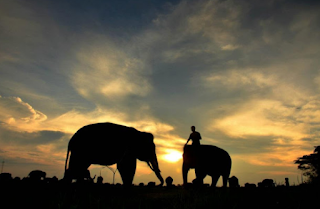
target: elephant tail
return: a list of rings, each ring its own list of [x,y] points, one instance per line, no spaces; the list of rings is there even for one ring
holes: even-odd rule
[[[69,156],[70,150],[70,143],[69,141],[67,152],[65,164],[65,173],[66,173]]]

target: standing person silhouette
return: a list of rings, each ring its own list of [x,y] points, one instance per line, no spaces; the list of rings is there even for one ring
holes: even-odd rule
[[[186,143],[186,146],[190,140],[191,138],[192,142],[192,145],[197,146],[201,145],[200,144],[201,136],[199,132],[195,131],[195,126],[191,126],[192,133],[190,135]]]

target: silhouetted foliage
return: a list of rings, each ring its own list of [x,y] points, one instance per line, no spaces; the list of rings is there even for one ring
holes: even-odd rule
[[[38,181],[45,180],[46,176],[46,172],[39,170],[34,170],[30,172],[28,176],[29,177],[31,181]]]
[[[245,188],[256,188],[256,184],[252,183],[245,183]]]
[[[230,189],[231,188],[236,188],[240,187],[238,178],[234,176],[232,176],[232,177],[228,179]]]
[[[103,177],[101,176],[100,175],[97,179],[97,184],[103,184]]]
[[[258,187],[263,188],[270,188],[275,186],[274,181],[271,179],[264,179],[263,181],[258,183]]]
[[[168,176],[165,180],[167,187],[172,187],[173,179],[171,176]]]
[[[288,187],[290,186],[289,182],[289,178],[285,178],[285,186]]]
[[[156,183],[155,185],[155,182],[148,182],[147,186],[150,187],[155,187]]]
[[[301,157],[294,161],[295,164],[298,164],[298,169],[302,170],[304,176],[308,177],[308,183],[315,184],[320,184],[320,146],[315,146],[315,148],[314,153],[312,153],[309,155],[305,155]]]
[[[59,180],[58,179],[56,176],[51,177],[53,178],[47,178],[49,177],[45,178],[46,183],[52,183],[53,184],[58,183]]]
[[[12,176],[11,173],[1,173],[0,176],[0,183],[6,182],[10,182],[12,180]]]

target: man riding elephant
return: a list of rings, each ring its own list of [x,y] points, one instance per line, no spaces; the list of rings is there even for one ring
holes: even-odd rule
[[[199,144],[200,146],[200,140],[202,139],[200,133],[196,131],[195,130],[195,126],[191,126],[192,133],[190,135],[186,143],[186,146],[191,139],[192,141],[192,145],[198,146]]]

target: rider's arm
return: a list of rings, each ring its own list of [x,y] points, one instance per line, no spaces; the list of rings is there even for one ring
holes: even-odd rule
[[[190,138],[189,138],[186,143],[187,145],[190,140]]]
[[[186,143],[187,145],[188,143],[189,142],[191,138],[191,133]]]

